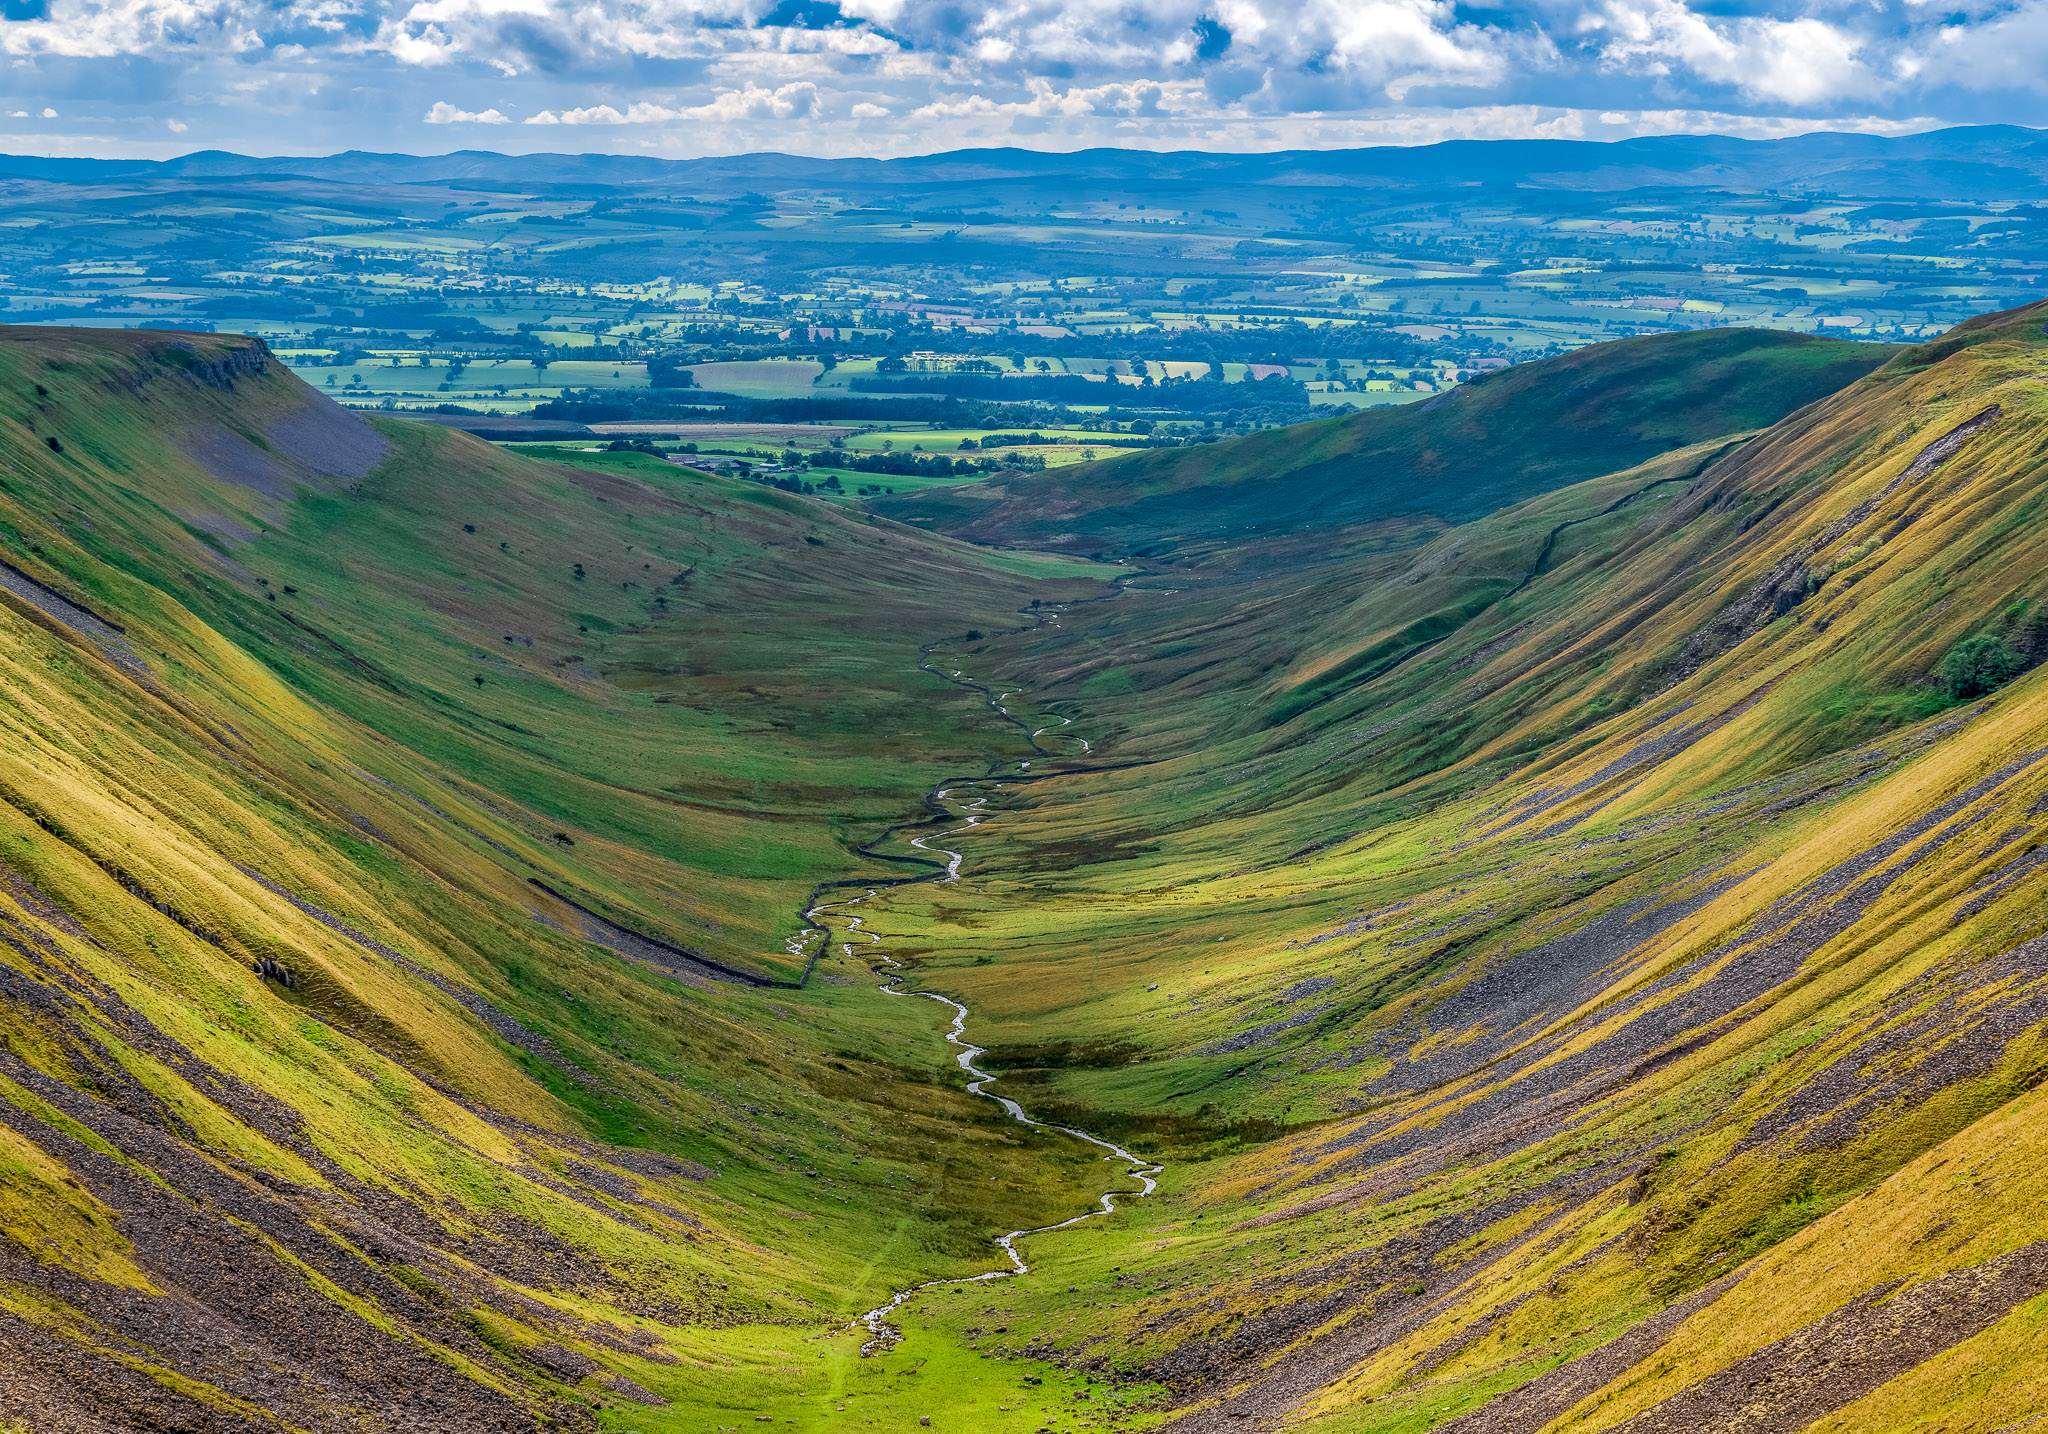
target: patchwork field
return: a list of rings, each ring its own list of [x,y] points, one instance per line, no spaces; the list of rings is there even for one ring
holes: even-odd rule
[[[728,161],[584,156],[571,179],[549,156],[188,156],[169,162],[0,158],[0,261],[7,318],[20,324],[252,333],[316,386],[358,406],[420,412],[448,404],[504,417],[544,408],[737,422],[875,417],[859,406],[898,405],[923,420],[957,404],[1032,408],[1045,424],[1108,410],[1240,431],[1425,399],[1479,372],[1631,335],[1742,327],[1893,343],[1927,340],[1972,313],[2030,301],[2040,265],[2040,157],[2023,131],[1981,126],[1877,139],[1849,159],[1823,134],[1770,142],[1671,137],[1628,147],[1537,143],[1193,156],[1013,150],[883,161],[780,160],[767,172]]]

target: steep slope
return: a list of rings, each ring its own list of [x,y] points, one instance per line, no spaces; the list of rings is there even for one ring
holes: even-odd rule
[[[968,620],[999,625],[1032,600],[1101,591],[1071,564],[990,563],[941,540],[661,464],[592,472],[527,462],[440,430],[367,422],[320,399],[243,338],[0,329],[0,1187],[0,1425],[42,1431],[584,1428],[631,1408],[644,1430],[826,1400],[858,1385],[856,1340],[817,1341],[909,1278],[976,1267],[990,1226],[1085,1209],[1102,1181],[1062,1136],[1021,1130],[961,1091],[921,1003],[882,1000],[831,950],[801,990],[808,952],[799,912],[816,882],[883,868],[854,851],[947,772],[1028,751],[1014,727],[917,664],[920,640]]]
[[[983,560],[969,550],[760,487],[710,478],[634,455],[579,469],[537,465],[448,430],[403,422],[379,428],[317,396],[246,343],[0,330],[16,365],[6,384],[20,428],[7,456],[23,518],[14,529],[15,564],[26,575],[81,594],[86,606],[139,615],[172,603],[259,658],[295,688],[439,767],[435,785],[473,777],[518,806],[490,826],[521,825],[514,859],[544,878],[605,891],[607,868],[641,859],[604,843],[658,850],[691,871],[664,881],[701,899],[639,891],[643,919],[685,930],[720,960],[776,963],[792,911],[823,868],[852,869],[838,823],[886,822],[914,809],[929,783],[975,758],[1002,723],[916,665],[916,642],[958,624],[1011,625],[1028,597],[1100,591],[1071,564],[1065,589],[1032,581],[1059,564]],[[908,764],[876,778],[883,741]]]
[[[1259,560],[1138,569],[980,551],[896,523],[623,455],[559,466],[331,409],[242,339],[0,331],[0,1423],[33,1430],[876,1427],[1400,1430],[1999,1429],[2040,1412],[2040,1082],[2048,1007],[2037,847],[2047,776],[2046,306],[1966,325],[1754,433],[1709,431],[1437,532],[1270,544]],[[877,994],[883,978],[966,1003],[957,1030],[1026,1110],[1164,1160],[1156,1195],[1022,1242],[1016,1277],[992,1237],[1096,1210],[1122,1163],[968,1093],[935,1003]],[[903,1338],[869,1355],[854,1317],[930,1277],[892,1316]],[[831,940],[806,938],[796,912],[832,881]],[[1518,408],[1532,454],[1568,447]],[[1651,433],[1665,395],[1608,429]]]
[[[2048,788],[2041,506],[2048,477],[2047,305],[1973,322],[1738,446],[1713,444],[1487,517],[1393,567],[1302,568],[1258,582],[1175,572],[1064,616],[1059,627],[961,649],[959,665],[1054,700],[1096,744],[1095,771],[982,788],[1000,814],[966,838],[975,893],[904,888],[871,917],[926,986],[970,1003],[1006,1089],[1041,1112],[1111,1133],[1169,1162],[1155,1206],[1049,1247],[1036,1279],[930,1316],[935,1332],[1001,1313],[1005,1348],[1172,1388],[1180,1428],[1583,1430],[2001,1429],[2041,1414],[2039,1298],[2048,1292],[2038,1180],[2048,987],[2038,841]],[[1328,660],[1435,613],[1435,631],[1327,683]],[[1248,636],[1288,601],[1303,607],[1277,660]],[[1957,653],[2003,652],[1974,696]]]
[[[1424,402],[1281,428],[1207,445],[1136,452],[1095,463],[874,500],[877,512],[984,543],[1151,557],[1394,520],[1461,523],[1550,489],[1628,468],[1671,449],[1768,425],[1875,369],[1892,349],[1767,330],[1712,329],[1618,341],[1501,371]]]

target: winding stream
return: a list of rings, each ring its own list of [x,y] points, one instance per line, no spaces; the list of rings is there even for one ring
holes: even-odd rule
[[[860,1351],[864,1357],[887,1351],[901,1341],[904,1333],[888,1318],[917,1292],[941,1286],[996,1281],[1024,1274],[1031,1268],[1016,1244],[1027,1236],[1064,1229],[1115,1211],[1119,1197],[1143,1198],[1153,1193],[1163,1167],[1083,1129],[1035,1120],[1018,1102],[988,1089],[996,1078],[973,1063],[985,1050],[966,1039],[963,1031],[971,1013],[966,1004],[933,992],[903,990],[899,963],[884,950],[874,952],[892,972],[878,989],[893,997],[918,996],[949,1007],[954,1015],[944,1038],[959,1050],[955,1062],[969,1076],[968,1091],[998,1104],[1014,1122],[1035,1128],[1056,1130],[1103,1150],[1103,1161],[1122,1163],[1122,1178],[1137,1181],[1139,1188],[1109,1189],[1100,1196],[1098,1207],[1056,1223],[1011,1231],[995,1239],[1009,1265],[968,1276],[929,1280],[907,1287],[853,1321],[869,1331]],[[959,788],[991,783],[990,791],[1001,789],[994,776],[937,786],[926,800],[929,809],[962,819],[960,824],[926,837],[911,837],[908,844],[943,861],[943,868],[925,876],[887,883],[894,886],[929,880],[957,882],[964,859],[963,852],[932,844],[981,825],[990,796],[976,795],[948,808],[948,801]],[[865,927],[863,918],[845,911],[879,894],[885,884],[876,882],[857,896],[838,901],[814,903],[803,913],[812,930],[824,930],[827,943],[833,938],[824,923],[828,912],[841,913],[849,936],[857,935],[880,947],[883,937]],[[931,666],[927,652],[922,665],[953,683],[983,692],[990,707],[1026,731],[1035,751],[1051,756],[1036,738],[1055,731],[1054,725],[1032,730],[1001,704],[1012,692],[991,692],[956,669],[948,673]],[[1093,751],[1086,739],[1070,735],[1084,754]],[[853,941],[845,940],[840,947],[849,958],[855,953]],[[1072,718],[1061,717],[1057,727],[1071,725]]]

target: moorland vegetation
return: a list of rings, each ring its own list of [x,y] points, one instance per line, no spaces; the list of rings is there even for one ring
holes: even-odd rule
[[[1273,1428],[1329,1432],[2005,1428],[2048,1405],[2039,1381],[2043,1031],[2043,307],[1984,316],[1932,342],[1881,348],[1735,331],[1590,348],[1295,435],[1128,452],[931,495],[792,494],[634,451],[534,455],[388,416],[351,414],[292,376],[258,341],[181,333],[0,329],[0,1422],[42,1430]],[[1032,1124],[972,1090],[948,1030]]]

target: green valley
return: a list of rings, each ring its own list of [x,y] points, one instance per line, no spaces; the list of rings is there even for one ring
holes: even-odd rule
[[[338,407],[252,337],[161,331],[0,327],[0,1430],[1302,1430],[1322,1434],[2014,1429],[2041,1415],[2048,921],[2039,875],[2048,750],[2048,306],[2033,305],[1906,347],[1733,327],[1624,338],[1517,365],[1419,403],[895,494],[796,491],[710,470],[709,455],[495,445],[454,429]]]

